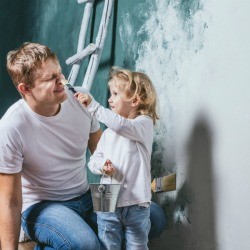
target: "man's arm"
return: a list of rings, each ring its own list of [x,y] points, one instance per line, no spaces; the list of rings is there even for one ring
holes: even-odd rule
[[[97,144],[102,134],[102,130],[100,128],[98,131],[94,133],[90,133],[89,138],[88,145],[89,151],[90,149],[91,154],[93,154],[97,146]]]
[[[14,250],[18,249],[18,243],[20,231],[21,217],[22,202],[21,181],[21,173],[13,174],[4,174],[0,173],[0,234],[1,248],[5,250]]]

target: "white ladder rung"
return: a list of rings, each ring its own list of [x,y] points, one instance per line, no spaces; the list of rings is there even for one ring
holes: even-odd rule
[[[79,61],[93,53],[96,50],[97,46],[93,43],[91,43],[79,53],[77,53],[74,55],[70,57],[66,60],[66,64],[69,65],[75,64],[75,63],[79,62]]]
[[[89,2],[93,2],[95,0],[78,0],[78,2],[79,4]]]

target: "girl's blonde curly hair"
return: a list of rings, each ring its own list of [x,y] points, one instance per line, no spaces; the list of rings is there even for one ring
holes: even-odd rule
[[[154,87],[151,81],[147,75],[141,72],[131,71],[127,69],[124,69],[116,67],[112,67],[110,71],[110,76],[108,84],[109,86],[114,83],[118,88],[125,91],[127,97],[131,100],[137,97],[139,98],[139,106],[137,110],[137,115],[146,115],[152,118],[154,124],[159,118],[156,111],[157,95]]]

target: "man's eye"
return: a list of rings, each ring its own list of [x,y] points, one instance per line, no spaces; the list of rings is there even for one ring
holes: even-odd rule
[[[57,75],[52,75],[49,80],[52,80],[57,78]]]
[[[47,82],[53,79],[55,77],[53,76],[47,78],[43,81],[46,82]]]

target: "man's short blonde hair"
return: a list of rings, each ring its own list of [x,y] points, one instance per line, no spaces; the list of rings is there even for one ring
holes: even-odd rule
[[[58,62],[58,59],[54,52],[47,47],[43,45],[36,43],[24,42],[18,49],[10,51],[7,55],[7,69],[10,76],[15,86],[17,87],[19,83],[23,82],[29,86],[33,86],[36,75],[36,69],[41,66],[43,62],[44,62],[48,59],[54,60]]]

